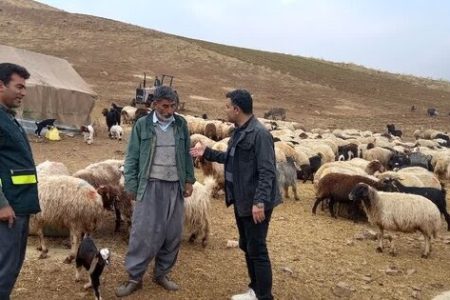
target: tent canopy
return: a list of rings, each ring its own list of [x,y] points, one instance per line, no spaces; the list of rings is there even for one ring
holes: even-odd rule
[[[71,128],[78,128],[82,125],[87,125],[91,123],[90,115],[95,103],[96,94],[87,84],[66,60],[52,56],[42,54],[25,50],[2,45],[0,43],[0,63],[8,62],[18,64],[25,67],[32,76],[27,81],[27,94],[22,103],[22,107],[18,111],[18,117],[27,121],[39,121],[44,119],[53,118],[57,119],[56,124]]]

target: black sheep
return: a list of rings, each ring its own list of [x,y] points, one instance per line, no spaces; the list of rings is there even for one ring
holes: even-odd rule
[[[303,184],[304,183],[309,179],[312,183],[314,175],[321,166],[322,164],[322,156],[319,152],[318,154],[309,158],[309,164],[310,165],[306,164],[300,166],[300,170],[297,170],[297,179],[299,180],[303,180]]]
[[[102,273],[105,266],[109,263],[110,256],[110,252],[107,248],[103,248],[99,252],[94,242],[89,236],[85,235],[85,236],[81,242],[77,252],[76,261],[76,280],[79,281],[81,268],[84,267],[88,271],[90,276],[89,283],[84,286],[85,289],[91,287],[94,289],[94,293],[97,300],[101,299],[100,294],[99,288],[100,284],[100,277]]]

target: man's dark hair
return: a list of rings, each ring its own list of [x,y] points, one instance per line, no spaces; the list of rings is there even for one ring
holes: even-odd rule
[[[13,74],[17,74],[19,76],[24,79],[29,79],[30,75],[30,73],[23,67],[19,65],[10,63],[1,63],[0,66],[0,80],[4,85],[8,85],[11,80],[11,78]]]
[[[159,86],[154,90],[152,101],[156,101],[164,99],[178,102],[178,98],[177,94],[171,87],[167,86]]]
[[[253,107],[252,103],[253,101],[251,95],[247,90],[243,89],[236,89],[236,90],[229,92],[226,94],[226,98],[230,98],[232,104],[238,107],[242,110],[243,113],[247,114],[251,114],[253,111]]]

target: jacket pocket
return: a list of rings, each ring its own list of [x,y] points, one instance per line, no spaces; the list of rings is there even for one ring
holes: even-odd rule
[[[237,147],[239,155],[239,160],[243,162],[249,162],[254,160],[255,158],[254,153],[254,149],[253,144],[249,142],[243,141],[237,145]]]

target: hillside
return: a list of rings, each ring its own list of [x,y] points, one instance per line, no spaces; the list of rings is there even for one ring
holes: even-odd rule
[[[383,130],[386,122],[396,122],[400,128],[428,127],[432,126],[448,129],[450,105],[450,83],[387,73],[347,64],[340,64],[314,59],[227,46],[180,37],[98,17],[69,13],[29,0],[0,0],[0,39],[3,44],[57,56],[67,59],[100,96],[95,112],[95,118],[100,118],[99,111],[113,101],[125,104],[131,99],[144,71],[151,75],[165,73],[174,74],[176,87],[189,113],[198,114],[206,112],[212,117],[221,117],[225,91],[241,86],[248,89],[254,94],[256,114],[261,115],[266,110],[274,106],[281,106],[288,109],[288,118],[303,123],[307,127],[356,127]],[[442,114],[433,121],[425,115],[426,107],[435,106]],[[408,112],[411,105],[418,107],[416,114]]]

